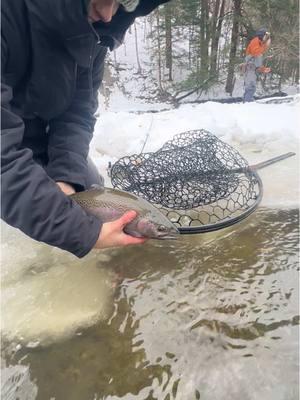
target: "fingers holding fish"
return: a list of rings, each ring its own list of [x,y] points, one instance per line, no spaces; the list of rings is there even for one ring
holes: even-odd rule
[[[122,228],[124,228],[127,224],[131,222],[136,218],[137,214],[137,212],[133,210],[128,210],[130,211],[125,212],[123,216],[116,221],[114,222],[120,221],[121,225],[122,223]]]
[[[56,183],[59,187],[66,195],[70,195],[75,193],[75,190],[73,186],[67,183],[59,181],[56,182]]]
[[[99,249],[111,247],[133,245],[142,244],[148,239],[142,238],[134,237],[125,233],[123,229],[131,222],[136,218],[137,214],[135,211],[128,211],[118,219],[112,222],[108,222],[103,224],[99,237],[94,247],[94,248]]]

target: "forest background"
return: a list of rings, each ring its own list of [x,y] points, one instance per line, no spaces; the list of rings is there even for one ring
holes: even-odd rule
[[[271,34],[272,43],[264,64],[272,69],[271,74],[260,77],[259,91],[263,96],[281,92],[285,85],[296,87],[299,81],[299,0],[173,0],[158,9],[148,17],[137,20],[128,33],[126,40],[131,40],[126,49],[126,44],[109,56],[103,83],[103,93],[108,101],[110,93],[114,91],[116,85],[125,94],[132,95],[130,88],[135,84],[139,89],[133,96],[150,102],[157,101],[179,104],[183,101],[199,100],[209,93],[211,98],[223,96],[230,98],[243,78],[242,69],[246,46],[254,36],[256,30],[264,26]]]

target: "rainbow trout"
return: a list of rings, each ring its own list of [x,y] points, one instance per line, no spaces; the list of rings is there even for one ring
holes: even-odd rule
[[[121,217],[126,211],[133,210],[137,212],[137,217],[131,222],[124,227],[124,232],[135,237],[142,237],[156,239],[177,239],[179,232],[176,227],[171,223],[167,217],[151,204],[145,200],[127,192],[109,188],[94,188],[89,190],[77,193],[69,196],[74,200],[87,212],[97,217],[104,223],[113,221]]]

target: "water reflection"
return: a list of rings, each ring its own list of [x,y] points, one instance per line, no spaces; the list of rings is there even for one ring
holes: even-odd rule
[[[298,210],[275,211],[260,209],[243,223],[220,232],[184,237],[176,243],[152,242],[142,247],[113,251],[106,266],[117,283],[112,292],[110,302],[110,312],[94,326],[78,329],[73,337],[35,348],[17,347],[10,340],[3,342],[2,351],[8,365],[30,366],[30,380],[38,387],[37,400],[54,399],[58,400],[135,399],[183,400],[202,399],[210,400],[221,399],[282,400],[298,398],[299,305],[298,268]]]

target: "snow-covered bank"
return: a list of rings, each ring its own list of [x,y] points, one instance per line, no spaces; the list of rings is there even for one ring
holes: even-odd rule
[[[290,151],[296,152],[296,156],[266,168],[260,172],[264,185],[264,192],[263,205],[273,207],[293,207],[299,205],[299,137],[300,129],[299,113],[300,97],[296,95],[291,103],[281,104],[263,104],[259,103],[237,104],[223,104],[211,102],[203,104],[183,105],[178,109],[155,113],[103,112],[96,124],[94,138],[91,145],[91,156],[99,169],[106,179],[106,184],[110,186],[110,180],[105,173],[109,161],[113,163],[123,156],[141,152],[145,142],[144,152],[156,151],[168,140],[178,133],[194,129],[206,129],[237,149],[248,161],[250,165]]]

